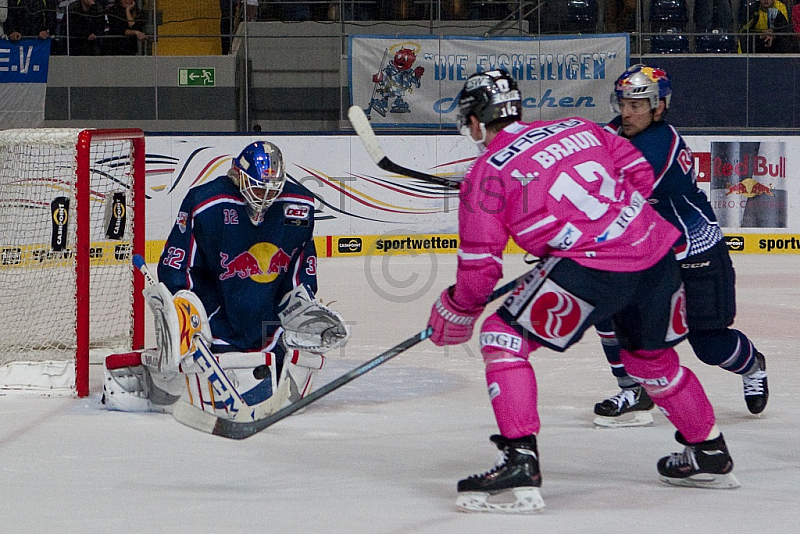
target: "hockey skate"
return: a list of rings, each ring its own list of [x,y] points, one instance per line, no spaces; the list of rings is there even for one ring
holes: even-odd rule
[[[695,444],[689,444],[680,432],[676,432],[676,440],[685,446],[684,451],[680,453],[673,453],[669,456],[661,458],[657,465],[661,480],[667,483],[680,486],[716,489],[730,489],[739,487],[739,483],[733,472],[733,463],[722,435],[714,439]]]
[[[530,513],[542,510],[545,506],[538,489],[541,485],[541,478],[535,435],[514,439],[508,439],[499,435],[495,435],[490,438],[501,452],[495,468],[483,474],[471,476],[458,482],[456,506],[462,511],[471,512],[516,513]]]
[[[769,395],[765,358],[761,353],[756,350],[755,354],[757,369],[749,374],[742,376],[744,392],[744,397],[749,411],[753,414],[760,414],[766,407]]]
[[[651,411],[655,405],[644,389],[640,386],[630,389],[623,389],[615,395],[595,405],[594,410],[595,415],[594,424],[601,427],[612,428],[625,427],[648,426],[654,424]]]

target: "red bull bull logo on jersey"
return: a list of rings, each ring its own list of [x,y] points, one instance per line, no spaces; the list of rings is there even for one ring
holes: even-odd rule
[[[229,256],[220,251],[221,265],[224,270],[218,279],[225,280],[237,276],[242,279],[250,277],[252,275],[258,275],[263,273],[255,256],[247,250],[229,260]]]
[[[296,249],[289,253],[271,243],[258,243],[249,249],[234,256],[220,252],[220,262],[221,272],[218,279],[223,281],[235,278],[252,280],[259,283],[269,283],[276,279],[279,275],[288,273]]]

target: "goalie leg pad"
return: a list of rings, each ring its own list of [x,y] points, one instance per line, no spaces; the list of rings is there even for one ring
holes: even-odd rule
[[[302,352],[294,350],[289,353],[284,361],[280,382],[288,381],[289,390],[289,394],[286,405],[290,404],[306,396],[311,390],[313,386],[313,382],[318,372],[324,365],[325,357],[320,354]]]
[[[221,367],[226,370],[226,375],[248,405],[253,406],[265,401],[277,390],[276,367],[275,355],[270,352],[229,352],[216,355]]]
[[[322,353],[332,349],[344,346],[350,338],[350,329],[340,314],[316,301],[304,285],[300,285],[284,296],[279,306],[279,317],[284,330],[283,337],[284,344],[291,349],[317,352]]]
[[[278,389],[276,383],[275,355],[270,352],[227,352],[213,355],[218,361],[228,380],[249,407],[254,407],[263,403],[272,397]],[[235,413],[231,411],[229,406],[215,394],[215,388],[202,373],[197,372],[198,366],[183,366],[186,370],[185,383],[186,394],[182,398],[182,402],[186,402],[203,411],[212,413],[217,417],[228,419],[247,416],[250,410],[245,410]]]
[[[112,369],[104,366],[104,375],[103,396],[101,402],[111,410],[130,412],[147,412],[152,411],[164,413],[170,413],[185,388],[183,376],[174,373],[168,383],[165,376],[154,378],[147,367],[139,365]],[[175,383],[179,383],[180,389],[176,393]],[[169,391],[161,388],[166,387]]]
[[[150,411],[148,397],[147,385],[144,376],[145,368],[141,365],[133,367],[125,367],[110,369],[104,366],[103,396],[101,401],[108,409],[129,412],[145,412]]]

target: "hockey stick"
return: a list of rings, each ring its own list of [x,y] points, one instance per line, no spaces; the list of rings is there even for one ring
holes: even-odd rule
[[[368,121],[370,118],[370,113],[373,108],[375,100],[375,95],[377,91],[377,88],[380,82],[375,82],[373,86],[372,95],[371,93],[370,103],[368,107],[365,111],[365,115]],[[386,57],[388,53],[388,48],[385,48],[378,72],[378,75],[382,75],[383,70]],[[383,116],[385,116],[385,113],[377,112]]]
[[[203,376],[207,379],[213,390],[215,403],[222,403],[234,419],[246,421],[264,417],[279,410],[281,406],[290,395],[288,381],[284,384],[280,384],[272,396],[260,403],[250,406],[242,397],[231,382],[227,375],[200,335],[196,334],[193,340],[196,350],[192,356],[195,364],[199,367]],[[180,422],[192,427],[196,417],[193,417],[192,411],[205,412],[199,408],[180,399],[173,410],[173,417]],[[133,264],[142,274],[148,286],[155,286],[159,284],[149,270],[142,256],[137,254],[132,257]]]
[[[422,180],[434,184],[454,189],[459,189],[461,181],[454,180],[425,173],[401,166],[392,161],[385,155],[365,113],[359,106],[351,106],[348,112],[348,117],[352,125],[365,147],[368,153],[373,160],[381,169],[405,176]]]
[[[191,415],[196,418],[189,426],[211,434],[231,439],[239,440],[247,438],[263,430],[332,392],[371,370],[379,366],[428,338],[433,330],[429,327],[420,332],[318,389],[308,395],[276,412],[263,418],[252,421],[243,422],[220,418],[212,414],[195,409]],[[487,302],[491,302],[510,291],[517,285],[518,281],[514,280],[493,291]]]

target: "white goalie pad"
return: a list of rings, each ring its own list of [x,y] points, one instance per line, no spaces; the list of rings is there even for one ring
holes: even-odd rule
[[[162,282],[146,288],[143,293],[154,317],[157,346],[157,352],[144,363],[160,372],[176,373],[182,361],[195,352],[194,335],[199,334],[210,345],[212,338],[208,318],[204,307],[198,296],[189,290],[180,290],[173,296]]]
[[[120,411],[137,412],[153,411],[171,413],[176,402],[183,396],[184,401],[204,411],[214,412],[223,417],[230,417],[228,408],[202,371],[199,365],[184,360],[180,372],[160,372],[148,363],[157,361],[157,351],[152,349],[109,355],[104,362],[104,396],[102,402],[107,408]],[[271,352],[231,352],[215,355],[220,367],[231,384],[248,404],[252,406],[261,404],[278,390],[276,382],[275,357]]]
[[[314,380],[319,370],[324,366],[325,357],[320,354],[310,353],[305,353],[294,350],[286,355],[279,384],[288,386],[288,395],[284,406],[293,403],[306,396],[312,389]]]
[[[323,353],[335,348],[343,347],[350,338],[350,329],[339,313],[323,305],[314,299],[305,286],[300,285],[282,298],[279,308],[279,316],[283,330],[283,342],[289,349]]]
[[[279,407],[286,395],[286,388],[279,389],[277,379],[275,355],[270,352],[229,352],[215,355],[228,381],[246,405],[233,407],[219,392],[219,384],[212,384],[203,373],[188,371],[186,375],[186,392],[181,399],[182,403],[190,405],[196,410],[212,414],[216,417],[225,419],[246,420],[253,417],[254,410],[262,408],[267,409],[274,404]],[[184,416],[193,417],[190,411],[186,411],[183,406],[183,415],[178,414],[176,418],[181,421]]]
[[[142,364],[143,359],[154,357],[155,351],[147,350],[141,353],[137,352],[110,355],[105,359],[103,367],[104,378],[102,403],[112,410],[131,412],[155,411],[165,413],[170,413],[174,405],[186,388],[184,376],[177,373],[160,373]]]

